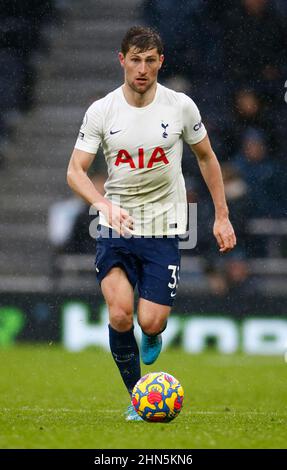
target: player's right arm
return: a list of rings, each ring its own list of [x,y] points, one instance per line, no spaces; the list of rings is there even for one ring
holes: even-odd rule
[[[71,189],[78,195],[83,198],[86,202],[102,212],[108,222],[116,231],[122,235],[126,233],[125,227],[132,229],[132,220],[126,210],[112,203],[106,198],[101,195],[92,182],[87,173],[95,157],[95,154],[91,153],[75,148],[71,156],[67,172],[67,182]]]

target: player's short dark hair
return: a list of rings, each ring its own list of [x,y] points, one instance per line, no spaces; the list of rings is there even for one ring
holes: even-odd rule
[[[148,27],[138,26],[132,26],[126,33],[122,41],[121,47],[121,51],[125,56],[130,48],[134,47],[140,52],[144,52],[151,49],[156,48],[159,54],[159,55],[163,54],[163,43],[161,38],[159,34],[153,29]]]

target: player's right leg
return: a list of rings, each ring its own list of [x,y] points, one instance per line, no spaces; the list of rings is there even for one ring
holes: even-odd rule
[[[134,386],[141,376],[139,350],[134,335],[133,319],[134,299],[134,295],[133,288],[127,277],[125,271],[119,267],[113,267],[102,280],[101,285],[101,289],[108,307],[109,315],[109,337],[111,353],[118,368],[124,383],[131,397],[131,394]],[[126,420],[136,421],[141,419],[130,404],[126,413]]]
[[[112,267],[101,282],[101,289],[109,310],[109,320],[111,328],[123,333],[130,330],[133,325],[134,294],[132,285],[130,283],[124,270],[120,267]]]
[[[109,334],[110,346],[113,357],[120,372],[123,380],[130,395],[135,384],[140,377],[140,364],[138,347],[134,335],[133,319],[134,299],[133,287],[130,283],[124,270],[119,267],[113,267],[104,278],[101,283],[101,289],[108,307],[109,315]]]
[[[110,323],[109,326],[109,335],[110,347],[112,354],[130,396],[134,386],[141,376],[139,350],[134,336],[133,323],[134,295],[134,288],[138,279],[138,270],[137,261],[131,251],[131,241],[123,237],[119,237],[112,229],[99,225],[96,240],[96,257],[95,261],[97,276],[100,286],[108,307]],[[127,417],[129,420],[132,414],[130,409]],[[133,420],[140,417],[135,413]]]

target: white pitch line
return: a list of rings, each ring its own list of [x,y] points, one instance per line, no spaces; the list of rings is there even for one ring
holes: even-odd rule
[[[97,414],[101,413],[106,414],[114,414],[123,413],[124,409],[93,410],[89,409],[78,409],[56,408],[41,408],[25,407],[20,408],[0,408],[0,412],[24,412],[22,411],[43,413],[47,412],[52,413],[82,413]],[[241,411],[235,410],[223,411],[201,411],[197,410],[193,411],[188,411],[183,408],[183,414],[192,416],[193,415],[257,415],[275,415],[282,416],[282,413],[275,411]],[[287,413],[283,413],[283,415],[287,414]]]
[[[48,408],[23,407],[19,408],[0,408],[0,413],[3,412],[21,412],[25,411],[30,412],[38,412],[43,413],[41,412],[67,413],[91,413],[91,409],[78,409],[56,408]],[[110,409],[108,410],[97,410],[96,413],[118,413],[124,410],[116,409]]]

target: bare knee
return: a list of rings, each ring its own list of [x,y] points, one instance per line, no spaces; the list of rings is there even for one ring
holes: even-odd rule
[[[143,332],[148,335],[155,335],[160,333],[164,329],[166,324],[166,320],[150,318],[144,318],[146,319],[141,319],[140,324],[140,326]]]
[[[127,278],[126,274],[118,267],[111,268],[111,270],[103,280],[101,284],[101,289],[107,303],[109,312],[109,318],[112,328],[120,332],[124,332],[130,330],[133,324],[133,318],[134,298],[133,289]]]
[[[127,331],[131,329],[133,324],[133,312],[122,308],[120,307],[112,306],[114,307],[109,307],[110,325],[111,323],[112,328],[116,330],[116,331],[123,332]]]

